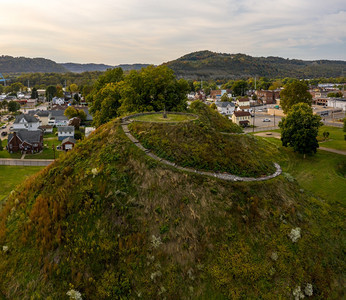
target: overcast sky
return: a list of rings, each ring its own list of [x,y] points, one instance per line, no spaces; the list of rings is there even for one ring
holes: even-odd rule
[[[205,50],[227,53],[243,53],[254,56],[278,56],[286,58],[346,60],[346,0],[125,0],[0,0],[0,55],[4,55],[48,58],[57,62],[100,63],[115,65],[123,63],[147,63],[158,64],[175,59],[190,52]]]

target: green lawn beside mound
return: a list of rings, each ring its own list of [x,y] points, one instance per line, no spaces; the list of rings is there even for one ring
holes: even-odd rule
[[[341,299],[344,294],[343,282],[345,266],[343,241],[345,237],[343,233],[345,216],[343,204],[318,197],[310,192],[303,191],[298,183],[287,174],[265,182],[230,182],[196,174],[186,173],[153,160],[131,142],[124,133],[118,119],[102,126],[92,135],[80,143],[71,151],[37,174],[27,180],[11,194],[0,212],[0,295],[8,299],[68,299],[67,293],[72,290],[79,291],[84,299],[291,299],[299,287],[303,293],[308,284],[312,285],[314,299]],[[300,236],[294,234],[299,228]],[[283,158],[281,151],[277,156]]]

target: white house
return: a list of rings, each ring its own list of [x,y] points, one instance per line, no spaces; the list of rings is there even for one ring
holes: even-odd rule
[[[219,113],[223,115],[232,115],[235,109],[235,104],[232,102],[215,102],[215,104]]]
[[[16,116],[16,118],[13,124],[13,131],[19,130],[23,129],[31,131],[36,131],[40,125],[40,121],[35,117],[34,116],[21,114],[21,115]]]
[[[48,125],[57,126],[67,126],[68,124],[68,119],[64,114],[64,110],[53,110],[49,112],[48,121]]]
[[[54,97],[52,100],[52,104],[62,105],[66,103],[65,102],[64,98],[62,98]]]
[[[64,139],[69,137],[73,138],[74,136],[75,130],[74,126],[61,126],[59,127],[58,128],[58,140],[60,141],[64,140]]]

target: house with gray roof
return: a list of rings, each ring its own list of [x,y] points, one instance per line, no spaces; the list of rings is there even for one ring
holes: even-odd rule
[[[22,129],[32,131],[36,131],[40,125],[40,121],[35,117],[31,115],[26,114],[22,114],[17,116],[13,124],[13,131],[22,130]]]
[[[8,139],[7,150],[11,153],[20,151],[23,153],[33,153],[40,152],[43,148],[43,134],[41,130],[20,130],[16,131],[13,131],[15,132],[9,134]]]
[[[75,131],[75,130],[74,126],[61,126],[59,127],[58,128],[58,140],[61,141],[65,139],[65,138],[72,137],[73,139]]]
[[[219,113],[223,115],[232,115],[235,109],[235,104],[232,102],[215,102],[215,104]]]
[[[64,126],[68,125],[68,119],[64,114],[64,110],[53,110],[49,111],[48,121],[48,125],[57,126]]]

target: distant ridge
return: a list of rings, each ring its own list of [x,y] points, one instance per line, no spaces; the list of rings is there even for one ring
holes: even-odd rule
[[[102,64],[97,64],[91,63],[87,64],[69,63],[63,63],[59,65],[61,65],[67,69],[71,72],[78,73],[89,71],[105,71],[108,69],[120,67],[125,71],[132,70],[139,70],[144,67],[148,66],[150,64],[122,64],[115,66],[108,65]]]
[[[80,73],[88,71],[90,72],[95,71],[105,71],[110,68],[113,68],[114,66],[102,64],[98,64],[90,63],[86,64],[72,63],[61,63],[60,65],[62,66],[70,72],[76,73]]]
[[[174,71],[176,76],[179,78],[198,80],[242,78],[257,76],[265,76],[271,78],[282,78],[286,77],[307,78],[330,77],[340,77],[346,68],[346,61],[336,60],[319,60],[309,61],[294,59],[286,59],[279,57],[254,57],[243,54],[237,54],[219,53],[206,50],[190,53],[169,62],[163,63]],[[115,66],[91,63],[84,64],[76,63],[57,63],[51,60],[43,58],[31,58],[6,56],[0,56],[0,73],[14,74],[23,73],[34,73],[38,72],[47,73],[65,73],[70,72],[77,73],[97,71],[104,71],[110,68],[120,67],[125,71],[134,70],[138,70],[149,65],[137,63],[133,64],[122,64]]]
[[[163,64],[173,69],[177,77],[182,77],[188,79],[216,79],[235,78],[255,76],[266,76],[271,78],[280,77],[312,78],[321,77],[339,77],[344,69],[346,70],[346,61],[323,60],[307,61],[295,59],[286,59],[279,57],[254,57],[243,54],[236,54],[218,53],[205,50],[187,54],[175,60]]]
[[[51,60],[43,58],[37,58],[15,57],[2,55],[0,58],[0,73],[17,73],[40,72],[50,72],[63,73],[69,71],[65,67]]]

